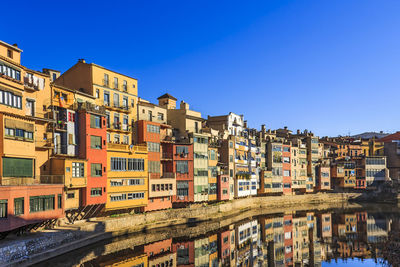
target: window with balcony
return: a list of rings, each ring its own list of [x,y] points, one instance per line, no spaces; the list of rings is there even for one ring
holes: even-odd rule
[[[115,107],[119,108],[120,104],[119,106],[119,94],[115,93],[114,92],[113,99],[113,103],[114,107]]]
[[[114,137],[114,142],[116,143],[120,143],[120,135],[119,134],[115,134]]]
[[[73,162],[72,165],[72,177],[84,177],[84,163],[78,162]]]
[[[128,127],[129,116],[127,115],[123,115],[123,120],[122,127],[124,131],[128,131],[129,130]]]
[[[126,110],[128,110],[128,105],[129,101],[127,96],[126,98],[124,95],[122,103],[122,108]]]
[[[91,148],[94,149],[102,149],[101,139],[103,139],[99,136],[95,136],[91,135],[90,137],[91,143]]]
[[[189,148],[186,146],[177,146],[176,149],[176,154],[188,154],[189,152]]]
[[[23,215],[24,213],[24,199],[23,197],[21,198],[15,198],[14,201],[14,215],[19,216],[19,215]]]
[[[125,144],[129,144],[129,136],[128,135],[124,135],[123,138],[123,143]]]
[[[107,128],[110,128],[110,113],[108,112],[106,112],[106,117],[105,115],[106,119],[106,124]]]
[[[115,113],[114,116],[114,124],[113,122],[114,129],[120,129],[120,117],[118,113]]]
[[[8,202],[5,198],[5,200],[1,200],[0,198],[0,219],[3,218],[7,218],[8,214]]]
[[[110,106],[110,94],[108,92],[104,91],[104,105],[106,106]]]
[[[177,180],[177,196],[188,196],[189,190],[189,184],[188,182],[180,181],[178,182]]]
[[[109,75],[108,74],[104,74],[103,85],[107,87],[109,87]]]
[[[127,91],[128,85],[127,86],[127,81],[125,80],[123,80],[123,90],[126,91]]]
[[[102,175],[102,164],[98,163],[92,163],[91,166],[91,176],[94,177],[101,177]]]

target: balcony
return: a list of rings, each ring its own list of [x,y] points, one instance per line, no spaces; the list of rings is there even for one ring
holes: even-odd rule
[[[114,150],[135,152],[146,152],[147,154],[147,146],[145,145],[131,145],[127,144],[110,142],[111,143],[107,143],[107,150]]]
[[[171,136],[165,136],[161,141],[161,143],[174,143],[175,138]]]
[[[54,146],[53,142],[50,140],[35,140],[35,147],[38,148],[53,148]]]
[[[24,81],[24,85],[26,89],[29,89],[37,91],[42,90],[44,89],[45,83],[44,79],[42,78],[36,77],[38,76],[32,75],[27,73],[27,77],[26,75],[23,79]]]
[[[168,172],[164,172],[161,176],[160,178],[165,179],[175,179],[176,177],[176,173]]]
[[[164,152],[162,154],[161,160],[168,160],[168,161],[173,159],[173,155],[172,153]]]
[[[86,177],[65,177],[65,175],[41,175],[40,178],[40,183],[43,184],[62,184],[70,188],[82,187],[86,187]]]
[[[109,85],[109,80],[104,79],[102,80],[103,86],[110,88]]]
[[[108,129],[115,131],[120,131],[128,133],[129,131],[129,127],[128,125],[124,125],[119,122],[116,122],[114,123],[110,125],[109,125]]]
[[[106,114],[105,107],[103,106],[96,105],[89,102],[76,102],[73,107],[75,111],[83,110],[91,113],[95,113],[100,115],[104,115]]]

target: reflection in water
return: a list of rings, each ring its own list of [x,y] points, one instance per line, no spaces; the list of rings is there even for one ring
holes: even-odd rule
[[[329,262],[328,266],[340,266],[348,260],[349,265],[356,266],[354,259],[361,263],[367,259],[366,263],[375,263],[380,261],[382,247],[387,238],[392,226],[393,219],[398,214],[362,210],[310,212],[299,212],[255,217],[225,226],[217,231],[197,234],[193,237],[178,236],[171,234],[169,238],[163,238],[157,241],[149,243],[145,241],[147,234],[144,238],[133,235],[124,237],[123,241],[119,240],[111,240],[106,244],[99,244],[90,248],[77,251],[53,259],[45,263],[52,266],[61,265],[106,266],[165,267],[172,266],[280,266],[320,266],[324,262]],[[122,242],[139,237],[143,242],[127,248],[122,248]]]

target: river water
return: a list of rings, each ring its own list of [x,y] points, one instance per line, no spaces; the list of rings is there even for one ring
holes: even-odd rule
[[[199,266],[203,267],[208,266],[388,266],[387,262],[382,259],[388,238],[394,235],[394,231],[399,229],[399,209],[395,206],[370,205],[351,208],[338,208],[326,210],[294,211],[286,211],[282,213],[264,215],[260,214],[235,222],[208,222],[148,231],[110,239],[51,259],[36,266],[132,266],[136,267]]]

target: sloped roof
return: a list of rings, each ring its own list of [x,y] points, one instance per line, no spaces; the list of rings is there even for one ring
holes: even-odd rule
[[[384,142],[390,142],[394,140],[400,140],[400,131],[397,132],[393,134],[391,134],[377,140],[377,141]]]
[[[157,98],[157,100],[166,98],[171,99],[177,101],[177,99],[171,95],[167,93]]]

